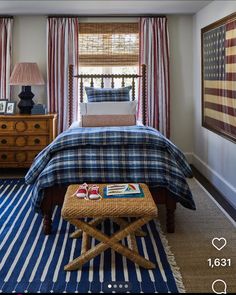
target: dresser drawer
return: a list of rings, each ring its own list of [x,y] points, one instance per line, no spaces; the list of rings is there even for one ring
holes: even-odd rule
[[[9,121],[5,120],[7,121],[0,121],[0,134],[3,134],[15,131],[16,132],[31,132],[44,133],[49,131],[49,124],[47,120],[27,120]]]
[[[0,151],[0,165],[3,167],[9,167],[13,165],[18,166],[25,166],[29,167],[30,165],[33,161],[40,151]]]
[[[6,147],[13,148],[23,147],[22,148],[32,147],[36,148],[36,147],[41,149],[48,145],[49,141],[49,138],[46,136],[41,135],[37,136],[38,135],[30,136],[32,135],[27,136],[21,135],[23,136],[12,136],[6,135],[4,136],[0,135],[0,149],[6,149]]]
[[[38,132],[36,133],[44,132],[48,132],[49,128],[48,124],[49,125],[47,120],[40,120],[30,121],[32,120],[26,121],[27,120],[23,121],[24,120],[15,122],[15,126],[14,126],[15,131],[20,132]]]

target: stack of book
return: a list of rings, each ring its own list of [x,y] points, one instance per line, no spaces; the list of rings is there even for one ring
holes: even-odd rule
[[[139,184],[133,183],[128,183],[126,184],[113,184],[107,185],[104,189],[104,198],[140,198],[144,197],[144,194],[142,189]]]
[[[39,104],[35,104],[32,109],[31,112],[32,115],[45,114],[47,113],[45,105]]]

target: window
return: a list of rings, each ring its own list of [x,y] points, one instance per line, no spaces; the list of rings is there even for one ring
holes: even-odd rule
[[[139,42],[138,23],[81,23],[79,29],[79,56],[80,66],[84,67],[89,66],[100,66],[104,67],[123,66],[138,66],[139,50]]]
[[[79,30],[79,72],[82,74],[86,73],[93,74],[114,74],[127,73],[134,74],[138,73],[139,53],[139,28],[138,23],[80,23]],[[100,87],[99,81],[94,81],[94,87]],[[110,87],[110,81],[104,81],[105,83],[104,87]],[[115,87],[120,87],[119,81],[115,81]],[[131,81],[126,80],[126,85],[131,84]]]

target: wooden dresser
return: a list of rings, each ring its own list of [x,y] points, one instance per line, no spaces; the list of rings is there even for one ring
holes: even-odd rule
[[[45,147],[56,137],[57,129],[57,114],[48,114],[46,115],[0,115],[0,168],[20,167],[24,168],[26,167],[30,167],[36,155]]]

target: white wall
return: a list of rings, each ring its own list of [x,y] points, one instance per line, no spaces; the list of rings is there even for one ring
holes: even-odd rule
[[[194,16],[193,37],[194,77],[193,76],[194,86],[194,152],[193,163],[228,199],[236,208],[236,144],[216,134],[201,126],[201,38],[201,28],[206,26],[236,11],[236,1],[214,1],[200,11]]]
[[[193,81],[193,75],[192,38],[192,16],[182,15],[168,15],[168,23],[170,39],[170,90],[171,102],[170,109],[171,115],[170,119],[171,129],[171,140],[186,153],[191,153],[193,150]]]
[[[18,62],[34,62],[38,63],[40,69],[46,83],[46,66],[47,62],[46,57],[46,40],[46,16],[14,16],[13,35],[13,66]],[[34,99],[33,99],[35,103],[46,103],[46,84],[43,86],[32,86],[32,91],[35,95]],[[18,95],[21,91],[21,86],[12,86],[12,96],[13,100],[19,101]]]

